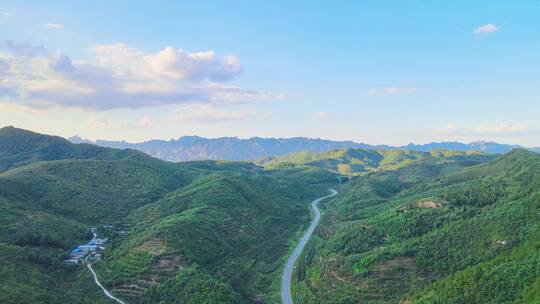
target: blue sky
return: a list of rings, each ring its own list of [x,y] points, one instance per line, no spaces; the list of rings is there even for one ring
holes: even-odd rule
[[[270,1],[183,1],[179,4],[151,1],[62,1],[16,1],[0,3],[0,125],[11,125],[63,136],[78,134],[84,137],[136,141],[152,138],[176,138],[183,135],[288,137],[303,136],[353,140],[375,144],[401,144],[448,140],[470,141],[489,140],[540,147],[540,1],[534,1]]]

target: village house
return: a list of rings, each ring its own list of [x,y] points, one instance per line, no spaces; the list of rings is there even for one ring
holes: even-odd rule
[[[64,264],[78,264],[82,263],[84,258],[86,254],[86,252],[77,247],[77,248],[72,250],[70,253],[69,258],[63,261]]]
[[[70,257],[81,257],[81,258],[85,256],[85,252],[78,247],[77,248],[71,251],[70,253]]]
[[[93,241],[89,242],[89,244],[91,243],[95,245],[102,245],[108,242],[109,238],[105,237],[107,238],[96,238],[92,240]]]
[[[81,250],[87,252],[85,251],[90,251],[92,252],[96,250],[97,246],[95,245],[90,244],[86,244],[84,245],[80,245],[77,247]]]
[[[78,264],[82,263],[82,259],[74,258],[70,258],[65,260],[62,262],[65,264]]]
[[[85,258],[88,256],[88,260],[89,259],[93,261],[97,261],[101,259],[101,255],[97,252],[101,249],[106,249],[102,245],[108,242],[110,238],[104,237],[106,238],[97,238],[97,228],[91,228],[93,235],[94,233],[94,238],[87,243],[82,245],[78,246],[70,252],[68,259],[63,261],[64,264],[79,264],[83,263]]]

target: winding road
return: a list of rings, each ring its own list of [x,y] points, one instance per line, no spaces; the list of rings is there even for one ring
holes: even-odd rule
[[[111,299],[115,301],[120,304],[126,304],[126,303],[119,299],[115,297],[106,289],[105,289],[99,281],[95,272],[92,267],[92,265],[91,263],[87,263],[87,266],[90,271],[93,275],[94,279],[94,281],[98,287],[100,287],[106,296]]]
[[[86,260],[87,266],[87,267],[92,274],[94,278],[94,281],[97,286],[101,288],[105,295],[110,299],[120,304],[126,304],[126,303],[119,299],[115,297],[105,288],[102,285],[99,281],[95,272],[92,267],[92,263],[88,261],[88,256]],[[92,240],[94,240],[97,238],[97,234],[93,231],[92,230],[93,236]]]
[[[282,279],[281,292],[283,304],[294,304],[291,295],[291,280],[293,268],[295,263],[319,222],[321,217],[321,215],[317,205],[321,201],[328,198],[335,196],[338,192],[330,188],[331,194],[317,199],[312,202],[311,207],[314,213],[315,213],[315,217],[303,237],[297,245],[294,251],[288,260],[283,273]]]

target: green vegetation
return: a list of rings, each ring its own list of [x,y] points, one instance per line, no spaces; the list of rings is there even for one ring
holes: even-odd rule
[[[341,187],[339,195],[334,199],[322,202],[323,216],[320,226],[306,248],[294,275],[293,294],[297,303],[532,303],[540,301],[540,273],[538,249],[540,245],[540,155],[522,149],[500,156],[439,150],[430,152],[397,151],[337,150],[322,154],[302,153],[260,161],[266,168],[243,162],[209,161],[167,163],[137,152],[71,144],[65,140],[11,128],[0,129],[0,303],[108,303],[84,267],[62,265],[62,261],[74,246],[91,238],[90,227],[113,225],[105,234],[111,238],[102,261],[94,265],[102,283],[116,295],[130,303],[279,303],[279,280],[287,252],[310,220],[309,202],[335,184],[339,176],[350,175],[354,177]]]
[[[457,160],[451,164],[427,165],[423,161],[395,171],[370,173],[355,180],[343,190],[339,199],[328,205],[319,240],[304,257],[304,263],[297,273],[296,295],[302,303],[369,303],[392,302],[433,303],[529,303],[539,301],[538,282],[540,275],[538,264],[540,210],[540,155],[522,150],[515,151],[483,164],[472,166],[470,162]]]
[[[94,266],[104,285],[131,303],[249,303],[275,300],[279,289],[273,282],[278,276],[292,237],[309,222],[309,201],[327,189],[329,184],[337,180],[335,174],[314,168],[268,171],[249,163],[213,161],[205,161],[174,164],[161,161],[137,152],[71,144],[60,138],[45,136],[13,128],[0,129],[0,168],[9,169],[0,174],[0,284],[0,303],[108,303],[106,299],[92,282],[91,277],[84,267],[62,265],[62,261],[73,247],[91,238],[90,227],[111,225],[115,228],[109,232],[112,241],[104,252],[105,260]],[[125,236],[115,234],[115,230],[126,230]]]
[[[391,170],[395,170],[406,167],[419,161],[430,162],[434,162],[444,160],[454,160],[460,158],[465,158],[471,161],[478,159],[487,159],[489,157],[479,152],[464,152],[441,150],[435,150],[431,152],[424,152],[405,150],[379,150],[357,149],[341,149],[321,153],[307,152],[300,152],[282,156],[264,158],[256,162],[268,169],[277,169],[301,167],[314,167],[345,175],[362,175],[370,172]]]
[[[62,138],[53,136],[46,136],[36,133],[11,127],[0,128],[0,172],[12,168],[38,161],[69,159],[91,159],[114,160],[126,157],[132,157],[136,156],[145,157],[142,153],[132,150],[123,150],[107,149],[87,144],[74,145]]]
[[[122,243],[109,253],[107,261],[99,265],[97,269],[106,284],[114,287],[124,298],[132,300],[151,289],[153,293],[162,289],[160,285],[170,279],[181,280],[182,272],[172,270],[198,265],[193,271],[203,276],[210,275],[241,296],[242,302],[252,302],[265,297],[272,280],[279,272],[281,259],[286,253],[289,238],[309,220],[306,203],[309,192],[301,192],[306,186],[293,180],[278,180],[259,171],[233,172],[226,171],[213,173],[202,177],[190,184],[166,195],[161,199],[136,210],[126,220],[136,224]],[[194,288],[188,280],[187,285]]]

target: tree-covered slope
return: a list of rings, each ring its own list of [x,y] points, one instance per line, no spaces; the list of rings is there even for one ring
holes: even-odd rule
[[[540,155],[522,150],[517,150],[481,165],[462,168],[458,165],[449,170],[446,165],[427,168],[421,163],[395,171],[373,173],[358,178],[342,191],[342,196],[325,206],[327,214],[318,240],[304,257],[304,264],[297,273],[296,296],[303,303],[512,303],[531,303],[540,300],[537,289],[540,272],[537,264],[540,215]]]
[[[0,303],[13,303],[100,302],[103,297],[93,284],[89,275],[81,268],[66,267],[61,264],[70,249],[92,238],[89,228],[102,224],[121,223],[123,218],[135,208],[143,205],[185,183],[182,175],[156,166],[153,160],[148,157],[149,163],[138,160],[125,159],[116,161],[92,160],[63,160],[32,163],[0,174],[0,202],[2,210],[0,214],[0,255],[5,258],[0,260],[2,272],[0,279],[0,285],[6,289],[0,294]]]
[[[429,162],[434,162],[447,160],[451,161],[456,159],[465,158],[472,160],[478,159],[485,160],[491,157],[478,152],[465,152],[441,150],[435,150],[428,152],[423,152],[408,150],[379,150],[357,149],[340,149],[320,153],[308,152],[304,151],[283,156],[274,157],[270,157],[258,160],[257,162],[269,169],[278,169],[296,167],[316,167],[342,174],[360,175],[376,171],[396,170],[410,165],[418,161]]]
[[[59,138],[9,128],[1,130],[0,185],[0,303],[108,303],[84,267],[61,265],[69,250],[91,238],[90,227],[113,226],[106,233],[111,239],[101,261],[94,265],[102,283],[116,295],[130,303],[279,303],[280,275],[287,253],[310,219],[309,202],[335,184],[340,174],[352,174],[356,177],[340,187],[340,194],[334,199],[323,203],[323,218],[317,232],[308,245],[295,273],[294,300],[300,303],[529,303],[538,301],[539,272],[538,261],[540,210],[540,155],[520,149],[499,157],[439,150],[427,152],[348,149],[319,154],[302,153],[265,161],[267,169],[245,162],[208,161],[168,163],[137,152],[70,144]]]
[[[124,158],[129,156],[134,157],[137,155],[142,157],[142,153],[132,150],[119,150],[100,147],[88,144],[73,144],[63,138],[55,136],[47,136],[29,131],[12,127],[5,127],[0,129],[0,172],[12,168],[39,161],[67,159],[98,159],[111,160]]]
[[[164,162],[136,152],[89,147],[90,154],[79,153],[80,145],[68,144],[57,138],[16,130],[25,140],[11,134],[10,144],[17,143],[17,147],[1,148],[4,154],[0,162],[2,168],[12,168],[0,174],[0,303],[104,303],[108,302],[84,267],[61,265],[70,249],[91,239],[90,227],[114,226],[109,235],[113,240],[104,252],[104,260],[94,266],[105,286],[130,303],[253,303],[277,298],[279,271],[292,239],[309,220],[309,200],[327,190],[328,183],[337,181],[335,174],[316,169],[306,168],[277,171],[268,171],[249,163],[205,161],[175,164]],[[113,233],[119,230],[126,231],[123,235]]]
[[[139,209],[130,216],[129,221],[137,224],[121,246],[109,254],[110,258],[98,268],[105,281],[127,299],[142,297],[145,303],[159,300],[160,296],[172,292],[185,302],[189,295],[179,296],[186,292],[185,287],[162,286],[168,280],[182,280],[183,273],[171,268],[186,269],[214,278],[216,282],[232,291],[236,296],[234,303],[252,303],[263,300],[267,297],[274,280],[278,277],[279,265],[288,250],[289,240],[309,219],[305,199],[308,193],[303,192],[306,187],[294,181],[278,181],[271,177],[255,173],[234,174],[225,172],[210,174],[185,187],[167,195],[163,199]],[[170,271],[161,275],[155,273],[165,263]],[[129,267],[133,262],[137,259],[137,267]],[[195,290],[205,290],[203,286]]]

